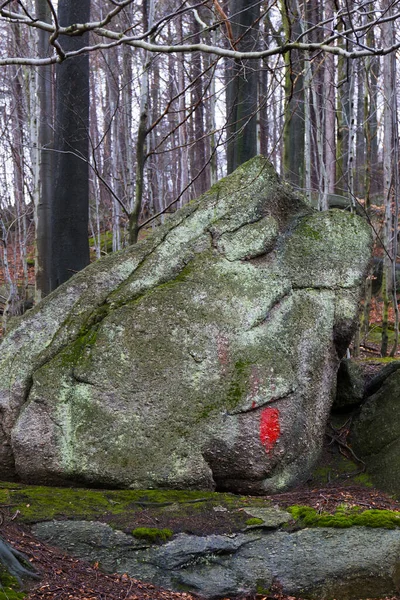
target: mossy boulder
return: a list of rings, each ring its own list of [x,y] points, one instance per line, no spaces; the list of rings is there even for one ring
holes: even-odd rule
[[[371,476],[373,482],[382,489],[400,496],[400,413],[399,409],[400,387],[400,371],[396,370],[382,382],[377,392],[370,397],[363,406],[359,415],[354,422],[351,439],[353,448],[357,455],[365,461],[367,473]]]
[[[175,214],[151,236],[134,246],[98,261],[73,277],[26,315],[2,343],[0,365],[0,400],[2,423],[0,430],[0,463],[2,476],[16,475],[25,481],[52,483],[84,482],[88,484],[138,488],[194,488],[256,493],[281,490],[305,478],[317,458],[334,393],[338,363],[351,338],[358,307],[360,289],[370,258],[371,235],[367,224],[357,216],[337,210],[320,213],[312,210],[280,180],[264,157],[257,157],[212,187],[210,191]]]

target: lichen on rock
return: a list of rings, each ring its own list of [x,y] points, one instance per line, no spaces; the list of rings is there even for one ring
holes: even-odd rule
[[[367,224],[357,216],[337,211],[315,213],[279,179],[266,159],[258,156],[215,185],[206,194],[179,211],[145,241],[87,267],[42,302],[4,339],[0,364],[0,402],[2,409],[2,443],[0,450],[3,475],[15,473],[25,481],[75,482],[136,488],[194,488],[259,493],[284,489],[306,477],[319,453],[324,427],[333,397],[339,359],[353,332],[361,284],[369,262],[371,237]]]

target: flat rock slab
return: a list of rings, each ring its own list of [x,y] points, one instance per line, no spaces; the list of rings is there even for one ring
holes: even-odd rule
[[[292,520],[291,514],[283,510],[278,509],[274,507],[268,507],[248,506],[243,510],[248,514],[253,517],[257,518],[263,521],[263,526],[271,528],[276,528],[283,524],[288,522]]]
[[[99,562],[102,568],[110,572],[125,572],[134,577],[177,591],[188,590],[213,599],[267,590],[273,581],[279,581],[285,594],[293,594],[314,599],[356,600],[393,594],[400,591],[400,530],[387,530],[358,527],[341,530],[330,528],[306,529],[294,532],[260,530],[229,535],[212,535],[203,537],[180,534],[164,545],[150,545],[101,523],[80,521],[53,522],[37,523],[33,528],[34,534],[44,540],[61,547],[77,557]]]

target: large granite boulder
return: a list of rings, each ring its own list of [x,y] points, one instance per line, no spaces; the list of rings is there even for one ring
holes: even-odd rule
[[[26,315],[2,343],[0,365],[0,403],[2,419],[0,453],[1,477],[15,474],[26,481],[58,482],[81,481],[89,484],[134,487],[206,488],[256,493],[281,490],[305,478],[317,458],[334,393],[338,363],[353,334],[361,284],[370,260],[371,236],[367,224],[359,217],[336,209],[322,214],[311,209],[281,182],[266,159],[257,157],[212,187],[210,191],[175,214],[147,240],[87,267]]]
[[[366,464],[366,469],[377,486],[391,493],[400,494],[400,412],[399,408],[400,390],[400,370],[395,370],[387,379],[382,382],[378,390],[366,401],[353,425],[351,439],[353,448],[358,457],[363,459]]]

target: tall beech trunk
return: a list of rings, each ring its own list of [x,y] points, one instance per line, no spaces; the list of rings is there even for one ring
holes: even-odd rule
[[[283,137],[283,169],[284,177],[294,185],[300,187],[304,187],[304,166],[305,132],[304,79],[304,56],[302,52],[293,50],[285,54],[285,119]],[[299,13],[299,7],[302,11],[304,7],[293,0],[282,2],[282,14],[286,40],[293,41],[302,33],[301,25],[302,17]]]
[[[80,56],[68,59],[57,65],[56,72],[55,170],[55,178],[52,208],[52,259],[51,290],[56,288],[89,263],[88,220],[88,197],[89,191],[88,162],[89,118],[89,56],[85,54]],[[58,19],[61,26],[68,26],[75,23],[86,23],[90,17],[90,0],[81,0],[77,2],[70,0],[58,0]],[[78,36],[60,36],[59,41],[66,51],[77,50],[88,44],[88,35]]]
[[[38,117],[37,150],[38,155],[36,163],[38,171],[35,199],[35,281],[35,300],[38,302],[51,292],[51,267],[52,259],[51,236],[51,213],[53,194],[53,179],[54,157],[53,146],[54,140],[53,109],[54,95],[53,68],[50,64],[37,69],[37,81]],[[39,20],[51,23],[51,12],[47,0],[36,0],[36,15]],[[49,34],[38,28],[37,33],[38,37],[37,41],[38,53],[40,57],[45,57],[49,52]]]
[[[256,61],[246,61],[228,60],[226,72],[227,82],[227,132],[228,136],[227,147],[227,167],[228,173],[234,171],[237,167],[257,154],[257,125],[256,116],[258,100],[258,77]],[[236,49],[242,51],[254,50],[257,46],[257,39],[254,34],[260,12],[260,3],[255,0],[231,0],[230,5],[230,10],[233,40]]]

